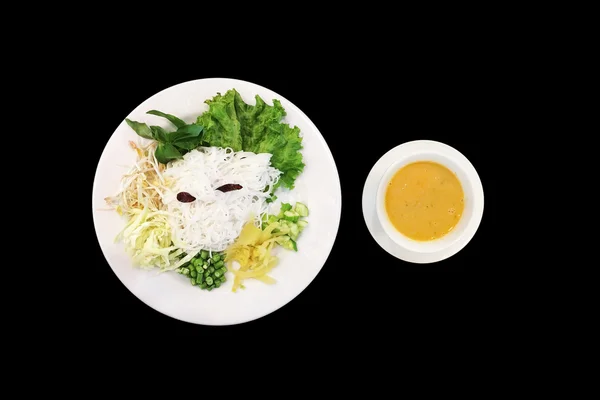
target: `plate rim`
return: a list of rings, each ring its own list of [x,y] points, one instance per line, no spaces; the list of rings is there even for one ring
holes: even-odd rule
[[[97,242],[106,263],[120,282],[133,296],[155,312],[180,321],[196,325],[213,326],[230,326],[243,324],[261,319],[279,310],[301,295],[316,278],[322,270],[329,258],[337,240],[341,222],[343,198],[341,188],[341,179],[335,158],[324,136],[316,125],[303,110],[290,100],[269,88],[253,82],[241,79],[224,77],[210,77],[188,80],[163,88],[145,99],[129,111],[121,120],[107,140],[97,162],[92,185],[92,215]],[[274,99],[286,102],[292,106],[302,119],[303,117],[315,132],[320,143],[324,148],[332,165],[336,183],[336,196],[339,200],[335,217],[335,227],[332,231],[333,239],[330,246],[323,252],[324,260],[315,273],[297,293],[286,300],[279,303],[269,311],[249,318],[237,318],[233,321],[224,323],[216,322],[202,322],[186,319],[166,311],[157,309],[139,296],[125,283],[107,257],[101,242],[96,219],[97,211],[94,207],[94,200],[96,196],[98,177],[101,162],[104,158],[111,138],[115,135],[123,121],[136,111],[139,107],[168,90],[174,89],[180,86],[210,81],[220,83],[226,83],[230,85],[249,85],[250,89],[260,89],[270,93]]]

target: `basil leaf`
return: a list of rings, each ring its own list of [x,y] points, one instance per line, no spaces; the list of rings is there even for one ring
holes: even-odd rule
[[[197,138],[204,128],[200,125],[194,124],[190,124],[183,127],[174,132],[171,133],[169,138],[171,143],[177,143],[180,141],[186,141],[192,138]]]
[[[144,123],[133,121],[126,119],[127,124],[140,136],[147,139],[154,139],[153,134],[150,128]]]
[[[168,138],[168,134],[166,130],[159,126],[150,126],[153,136],[159,143],[167,143],[169,142]]]
[[[151,110],[146,113],[149,114],[159,116],[167,119],[174,125],[178,128],[182,128],[182,127],[186,126],[186,123],[182,120],[175,116],[161,112],[157,110]]]
[[[177,148],[185,150],[191,150],[195,149],[200,146],[200,142],[201,141],[196,138],[193,138],[185,140],[180,140],[175,143],[173,143]]]
[[[182,154],[180,152],[176,147],[169,143],[160,143],[155,151],[155,155],[157,159],[160,163],[165,164],[172,160],[182,158]]]

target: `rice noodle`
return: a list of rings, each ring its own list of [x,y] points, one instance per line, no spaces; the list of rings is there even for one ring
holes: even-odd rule
[[[182,159],[173,161],[163,173],[169,182],[169,187],[162,195],[162,200],[170,217],[170,222],[174,244],[190,254],[201,249],[213,251],[222,251],[238,237],[244,225],[250,218],[254,217],[255,224],[259,225],[262,215],[267,212],[268,204],[266,200],[270,195],[270,188],[277,183],[281,172],[270,166],[271,154],[266,153],[236,152],[229,148],[203,147],[187,152]],[[178,192],[187,192],[196,198],[194,202],[184,203],[177,200]],[[239,184],[243,188],[223,193],[215,189],[226,184]]]

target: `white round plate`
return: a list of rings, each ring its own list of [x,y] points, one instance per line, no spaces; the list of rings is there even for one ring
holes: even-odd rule
[[[126,118],[168,128],[167,120],[145,113],[150,110],[155,109],[177,116],[190,124],[209,107],[203,102],[234,87],[248,104],[255,104],[255,94],[271,105],[274,98],[279,100],[287,113],[284,122],[300,128],[303,139],[303,154],[305,169],[296,181],[294,190],[287,193],[281,189],[276,193],[281,200],[301,201],[308,205],[310,214],[307,218],[309,224],[298,239],[298,253],[281,249],[277,254],[280,261],[270,274],[277,282],[271,286],[252,279],[244,281],[245,290],[231,291],[232,279],[229,272],[226,284],[210,292],[201,290],[176,272],[159,273],[134,267],[122,244],[113,241],[127,222],[115,212],[107,209],[104,198],[116,194],[122,176],[135,161],[135,153],[128,145],[129,140],[137,141],[139,137],[123,120],[109,139],[99,161],[94,181],[92,203],[94,224],[101,249],[114,272],[124,285],[140,300],[157,311],[180,320],[203,325],[229,325],[242,323],[262,317],[280,308],[300,294],[316,276],[329,256],[337,234],[341,213],[341,190],[339,177],[332,154],[318,129],[304,113],[289,101],[271,90],[245,81],[221,78],[213,78],[185,82],[166,89],[149,98],[131,112]]]
[[[439,142],[426,140],[419,140],[402,144],[390,150],[379,159],[371,170],[366,180],[363,191],[362,202],[363,217],[369,231],[377,243],[387,252],[395,257],[408,262],[417,263],[431,263],[443,260],[452,256],[465,247],[474,235],[482,219],[484,202],[483,188],[479,177],[474,167],[464,155],[450,146]],[[388,236],[378,219],[376,205],[376,199],[380,181],[390,166],[400,159],[422,153],[432,153],[438,154],[441,158],[447,158],[460,168],[466,180],[471,186],[472,199],[468,199],[474,204],[473,213],[463,234],[450,246],[436,252],[422,252],[412,251],[399,245]]]

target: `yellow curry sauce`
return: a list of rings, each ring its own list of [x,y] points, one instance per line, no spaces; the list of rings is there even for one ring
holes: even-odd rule
[[[464,211],[464,193],[460,182],[455,174],[447,168],[438,163],[426,161],[419,161],[407,165],[398,170],[389,182],[385,197],[385,205],[388,217],[393,226],[402,234],[414,240],[425,241],[441,238],[448,233],[457,225]]]

